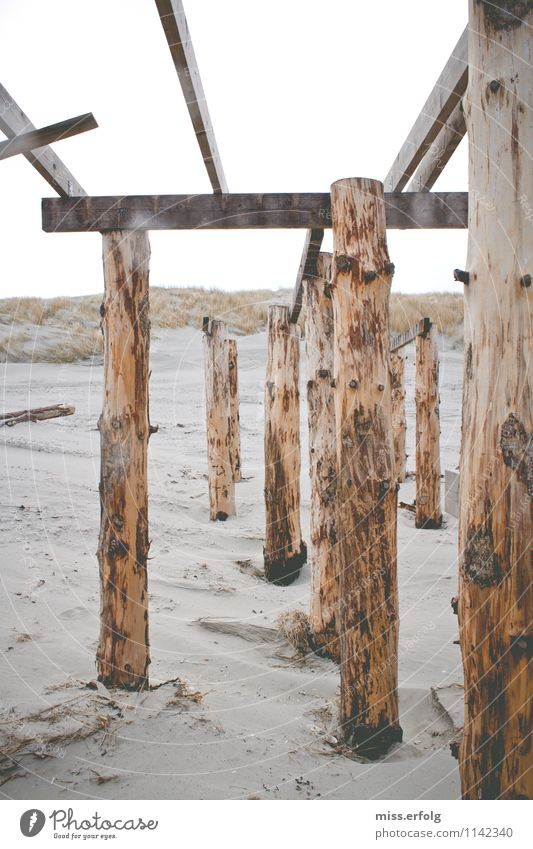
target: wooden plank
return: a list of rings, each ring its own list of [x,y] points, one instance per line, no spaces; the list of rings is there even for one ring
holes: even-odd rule
[[[387,192],[400,191],[404,188],[457,105],[465,93],[468,80],[468,28],[465,29],[458,42],[392,165],[384,181],[384,187]]]
[[[455,108],[449,120],[441,130],[435,141],[427,152],[407,187],[406,191],[429,191],[433,186],[466,133],[466,124],[460,102]]]
[[[92,113],[85,114],[72,118],[38,129],[16,135],[6,141],[0,143],[0,159],[5,159],[20,154],[26,154],[40,147],[80,134],[99,127]]]
[[[226,193],[228,189],[212,125],[183,6],[181,0],[155,0],[158,11],[174,64],[208,175],[215,194]]]
[[[301,311],[303,298],[303,280],[307,278],[314,278],[317,273],[317,261],[324,235],[324,229],[313,229],[307,231],[305,242],[294,288],[292,301],[289,311],[289,319],[292,324],[297,322]]]
[[[396,334],[391,337],[390,348],[391,352],[397,351],[411,342],[421,335],[425,335],[429,330],[431,326],[430,318],[424,318],[403,332]]]
[[[320,229],[331,227],[330,193],[270,193],[263,194],[119,196],[72,198],[45,198],[42,202],[43,229],[47,232],[70,232],[101,231],[121,229],[141,230],[234,229]],[[432,229],[467,228],[468,194],[459,192],[422,193],[397,193],[385,195],[386,222],[389,229]]]
[[[61,160],[52,149],[47,146],[24,154],[25,157],[61,197],[85,196],[86,192]],[[0,83],[0,130],[10,139],[19,134],[35,130],[36,128],[4,87]]]

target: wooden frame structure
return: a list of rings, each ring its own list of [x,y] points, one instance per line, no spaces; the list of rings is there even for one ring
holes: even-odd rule
[[[396,545],[395,505],[397,465],[393,457],[388,320],[388,293],[393,270],[386,251],[385,228],[470,228],[468,305],[475,321],[466,342],[464,415],[480,429],[482,438],[466,429],[461,459],[459,621],[465,673],[465,734],[461,745],[460,768],[464,798],[526,798],[531,796],[530,681],[527,676],[533,642],[531,581],[527,576],[532,535],[530,501],[533,476],[531,457],[533,393],[531,369],[515,374],[517,361],[526,366],[530,331],[526,322],[531,253],[525,214],[516,211],[517,198],[533,186],[532,160],[524,154],[533,143],[531,122],[523,106],[531,92],[531,77],[522,70],[528,56],[528,29],[533,22],[531,4],[517,4],[513,15],[501,4],[469,0],[470,21],[384,180],[340,180],[329,194],[227,195],[225,180],[180,0],[156,0],[214,195],[81,198],[65,172],[55,186],[63,198],[43,201],[43,228],[49,232],[102,231],[112,249],[107,270],[110,288],[127,288],[134,274],[147,275],[148,229],[300,228],[308,230],[288,318],[294,326],[301,310],[303,281],[317,276],[317,262],[324,230],[332,226],[335,246],[332,282],[334,320],[338,333],[334,365],[337,474],[342,561],[339,605],[342,732],[346,741],[373,758],[401,738],[396,695],[397,670]],[[470,204],[466,193],[431,193],[431,188],[468,127],[470,135]],[[103,655],[100,677],[108,683],[145,687],[149,659],[147,638],[117,676],[115,656]],[[502,245],[499,216],[489,217],[484,200],[493,187],[487,183],[488,159],[499,164],[494,186],[514,238]],[[145,518],[132,515],[107,540],[115,558],[131,556],[120,541],[139,529],[144,540]],[[363,551],[363,574],[369,578],[363,592],[354,577],[353,562]],[[122,240],[129,251],[127,280],[117,279]],[[379,615],[366,608],[373,580],[378,581]],[[376,225],[363,232],[356,226],[362,209]],[[412,337],[392,340],[396,350],[409,341],[429,336],[419,328]],[[143,469],[142,451],[137,466],[123,469],[125,479]],[[142,610],[145,589],[142,579],[136,584]],[[121,368],[133,368],[136,353],[132,351]],[[514,522],[513,508],[527,501]],[[497,471],[487,475],[488,463],[495,461]],[[361,445],[361,457],[354,461],[354,446]],[[374,547],[379,569],[371,570]],[[147,371],[142,389],[147,399]],[[367,517],[362,531],[357,518]],[[129,658],[127,642],[120,652]],[[494,291],[488,308],[486,292]],[[116,609],[108,620],[114,628]]]

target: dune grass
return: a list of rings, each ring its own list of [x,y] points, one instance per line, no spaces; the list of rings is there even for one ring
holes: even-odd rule
[[[19,362],[27,361],[66,362],[89,358],[102,353],[102,335],[99,327],[101,294],[69,298],[63,297],[44,299],[35,297],[0,299],[0,361]],[[200,327],[204,316],[223,318],[233,333],[247,335],[263,330],[266,326],[268,305],[274,302],[290,304],[292,293],[289,289],[228,292],[197,287],[181,288],[152,287],[150,291],[150,313],[153,328]],[[395,333],[405,330],[422,317],[429,316],[437,326],[440,332],[456,338],[461,337],[463,318],[463,295],[446,293],[430,293],[418,295],[394,294],[390,297],[391,329]]]

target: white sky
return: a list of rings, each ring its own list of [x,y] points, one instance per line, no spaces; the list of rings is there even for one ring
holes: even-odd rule
[[[326,191],[336,179],[359,176],[383,179],[468,20],[466,0],[449,0],[445,6],[421,0],[375,2],[355,0],[268,0],[183,0],[230,192]],[[89,194],[197,193],[211,190],[153,0],[0,0],[0,80],[37,127],[92,110],[100,128],[57,144],[53,147]],[[0,296],[82,294],[103,290],[100,234],[44,234],[41,229],[40,198],[55,193],[22,156],[0,162],[0,230],[3,250]],[[198,285],[228,289],[293,287],[305,231],[152,232],[151,284],[156,285]],[[452,280],[452,268],[464,265],[467,231],[426,231],[389,231],[389,249],[396,268],[393,288],[398,291],[462,290]],[[434,189],[467,190],[467,154],[464,140]],[[331,249],[331,233],[327,232],[324,248]]]

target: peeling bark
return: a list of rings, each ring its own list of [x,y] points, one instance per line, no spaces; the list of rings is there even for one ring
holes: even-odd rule
[[[334,390],[332,386],[334,337],[333,307],[331,297],[331,254],[320,253],[317,260],[317,277],[305,279],[305,305],[307,372],[308,380],[307,387],[311,492],[310,517],[310,542],[309,555],[311,578],[311,595],[309,623],[315,646],[335,659],[339,660],[338,625],[339,582],[338,548],[336,522],[336,452]]]
[[[469,83],[464,105],[469,141],[469,241],[467,265],[471,284],[465,288],[465,350],[459,532],[460,584],[459,625],[465,677],[465,725],[460,754],[460,770],[463,796],[468,799],[520,799],[533,797],[533,701],[531,670],[533,607],[532,567],[533,513],[530,487],[531,435],[533,428],[533,395],[531,290],[521,283],[533,260],[533,234],[526,204],[530,203],[533,184],[533,146],[532,3],[492,3],[470,0],[469,43]]]
[[[416,509],[415,524],[417,528],[427,528],[438,529],[442,526],[441,493],[439,391],[439,360],[435,326],[432,325],[427,333],[416,337],[416,374],[415,389],[416,411]]]
[[[289,322],[289,307],[274,305],[269,308],[267,365],[265,393],[265,487],[266,527],[264,551],[265,574],[268,581],[281,585],[290,584],[297,578],[306,559],[306,545],[302,542],[300,520],[300,424],[299,401],[299,328]]]
[[[101,448],[101,466],[100,489],[101,519],[98,552],[101,594],[99,647],[97,655],[98,677],[106,686],[119,686],[130,689],[141,689],[147,685],[149,663],[147,561],[149,547],[148,530],[147,451],[150,430],[148,400],[150,323],[148,298],[149,248],[148,234],[115,231],[103,235],[103,255],[105,291],[101,313],[104,339],[104,388],[102,412],[99,421]]]
[[[235,515],[235,492],[231,451],[232,444],[229,366],[229,355],[226,324],[218,320],[211,320],[205,328],[204,339],[204,349],[208,469],[208,478],[210,517],[212,521],[224,521],[230,516]]]
[[[377,758],[403,737],[398,716],[397,677],[397,650],[398,630],[396,513],[397,509],[396,469],[393,444],[389,338],[389,296],[393,269],[387,251],[382,183],[373,180],[352,179],[335,182],[331,188],[334,253],[332,292],[335,328],[335,402],[337,465],[338,531],[340,546],[340,669],[341,673],[340,728],[346,742],[368,757]]]
[[[233,479],[236,483],[242,479],[241,468],[241,450],[240,427],[239,402],[238,375],[238,361],[237,344],[236,340],[228,340],[228,354],[230,409],[230,451]]]

